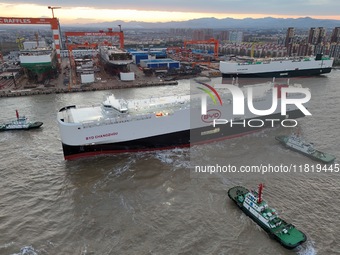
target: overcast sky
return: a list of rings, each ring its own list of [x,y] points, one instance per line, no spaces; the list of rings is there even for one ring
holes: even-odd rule
[[[32,1],[16,0],[0,0],[0,16],[5,17],[11,16],[22,17],[51,17],[51,10],[47,10],[47,6],[59,6],[63,8],[55,10],[55,15],[63,22],[69,23],[93,21],[110,21],[119,19],[127,21],[135,20],[140,21],[159,21],[182,20],[204,17],[210,17],[223,18],[227,17],[238,18],[243,18],[250,17],[257,18],[270,16],[275,17],[293,18],[309,16],[315,18],[332,19],[336,19],[340,20],[340,0],[232,0],[126,0],[68,0],[36,0]]]

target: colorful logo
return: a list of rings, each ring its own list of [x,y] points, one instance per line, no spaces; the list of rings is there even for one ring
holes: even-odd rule
[[[220,119],[221,115],[221,112],[219,110],[215,109],[209,109],[211,110],[207,110],[207,114],[201,116],[201,120],[206,123],[213,123],[215,119]]]
[[[217,104],[217,101],[215,97],[216,96],[219,101],[221,106],[222,106],[222,101],[220,96],[216,90],[211,86],[202,82],[196,82],[204,86],[208,87],[206,88],[198,87],[197,88],[203,91],[207,94],[209,95],[212,100],[214,104]],[[215,96],[213,94],[214,92]],[[209,88],[210,89],[206,89],[208,88]]]

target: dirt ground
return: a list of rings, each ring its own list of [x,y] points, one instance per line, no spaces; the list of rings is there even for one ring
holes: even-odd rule
[[[107,73],[101,67],[99,72],[95,72],[95,82],[81,85],[78,78],[75,86],[73,83],[71,77],[72,77],[70,69],[69,58],[65,58],[61,61],[59,76],[55,79],[46,80],[41,84],[36,84],[29,82],[25,76],[23,76],[16,80],[15,83],[5,86],[0,89],[0,97],[21,96],[40,94],[61,93],[78,92],[85,91],[102,90],[120,88],[145,87],[148,86],[176,85],[177,81],[174,80],[170,81],[165,81],[155,75],[149,76],[145,76],[142,70],[141,70],[134,64],[130,64],[130,71],[135,73],[135,81],[122,81],[116,76],[111,75]],[[219,75],[218,65],[203,66],[203,71],[199,76],[209,77]]]

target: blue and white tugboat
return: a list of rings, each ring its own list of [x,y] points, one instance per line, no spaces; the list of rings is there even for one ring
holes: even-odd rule
[[[7,123],[1,124],[0,125],[0,131],[20,130],[26,130],[38,128],[42,126],[43,124],[43,122],[30,122],[27,117],[23,116],[19,116],[19,114],[17,110],[16,111],[16,120],[11,121]]]
[[[336,157],[332,155],[315,149],[313,143],[310,143],[303,140],[299,135],[293,134],[292,135],[286,136],[282,135],[280,136],[276,136],[275,139],[277,140],[288,148],[295,151],[299,152],[315,160],[319,161],[323,163],[329,164],[333,163],[336,158]]]

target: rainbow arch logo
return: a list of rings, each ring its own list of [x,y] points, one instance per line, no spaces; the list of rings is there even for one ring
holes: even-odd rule
[[[209,96],[212,100],[215,105],[217,104],[217,102],[216,98],[217,98],[221,106],[223,105],[221,98],[217,91],[212,86],[202,82],[197,82],[200,84],[206,87],[196,87],[201,90],[207,94],[209,95]]]

